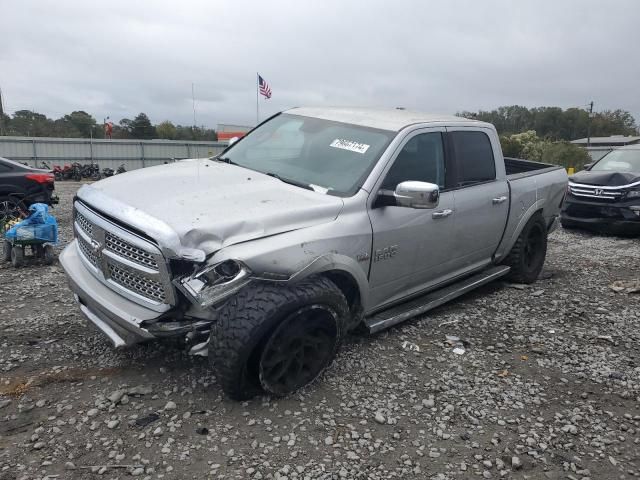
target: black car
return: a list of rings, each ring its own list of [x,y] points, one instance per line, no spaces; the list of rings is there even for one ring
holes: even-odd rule
[[[21,211],[25,211],[32,203],[44,203],[50,205],[57,203],[58,199],[54,194],[54,175],[50,170],[36,169],[8,159],[0,157],[0,222],[5,219],[17,217]]]
[[[594,163],[586,166],[585,170],[569,177],[568,192],[561,213],[561,222],[564,227],[581,227],[616,234],[640,234],[640,145],[632,145],[613,150]]]

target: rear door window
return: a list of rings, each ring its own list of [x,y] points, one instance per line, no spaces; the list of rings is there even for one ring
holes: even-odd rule
[[[495,180],[496,176],[495,161],[490,140],[487,134],[479,131],[453,131],[448,133],[456,160],[457,172],[457,186],[462,187]]]

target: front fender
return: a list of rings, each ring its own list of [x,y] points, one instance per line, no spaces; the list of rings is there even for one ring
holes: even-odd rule
[[[253,278],[266,281],[283,282],[296,282],[315,274],[337,272],[349,277],[358,288],[362,305],[366,308],[369,297],[368,275],[370,262],[372,236],[370,222],[364,210],[350,215],[341,215],[336,221],[229,246],[221,249],[207,263],[217,263],[230,259],[241,261],[251,269]]]

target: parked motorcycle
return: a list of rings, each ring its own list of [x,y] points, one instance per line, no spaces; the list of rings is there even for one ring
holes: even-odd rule
[[[116,172],[116,174],[119,174],[126,173],[126,169],[124,164],[121,164],[118,168]]]
[[[62,167],[59,165],[54,165],[52,171],[53,171],[55,180],[58,181],[65,179],[66,170],[70,169],[69,168],[69,165],[64,165],[66,166]]]
[[[100,170],[98,165],[94,163],[86,164],[82,166],[81,174],[83,178],[87,178],[96,181],[100,179],[101,175]]]
[[[73,180],[76,181],[81,181],[82,179],[82,175],[83,167],[80,163],[74,162],[70,167],[68,174],[68,178]]]
[[[105,177],[109,177],[113,176],[115,172],[112,168],[106,167],[102,169],[102,176]]]

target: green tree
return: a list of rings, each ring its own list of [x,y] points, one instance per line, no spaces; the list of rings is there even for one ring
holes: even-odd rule
[[[119,124],[116,128],[114,125],[114,135],[113,133],[114,138],[133,138],[133,121],[127,118],[124,118],[119,121]]]
[[[500,139],[504,156],[520,158],[563,166],[566,168],[572,167],[580,171],[586,163],[590,162],[590,157],[585,149],[565,141],[553,142],[538,136],[533,130],[523,133],[501,136]]]
[[[167,120],[162,122],[156,126],[156,131],[158,138],[164,139],[168,139],[173,140],[177,138],[177,130],[173,123]]]
[[[632,135],[636,133],[638,128],[634,117],[627,111],[623,110],[605,111],[592,114],[591,118],[586,110],[578,108],[571,108],[564,110],[558,107],[539,107],[529,109],[525,107],[515,105],[500,107],[492,111],[462,112],[457,115],[494,124],[499,134],[505,136],[510,136],[511,134],[534,130],[538,136],[553,140],[571,140],[587,137],[589,124],[591,136],[606,136],[618,134],[625,135]]]
[[[560,165],[566,168],[573,167],[577,171],[582,170],[585,164],[590,162],[591,158],[585,149],[565,141],[558,141],[560,142],[548,143],[543,148],[541,159],[542,162],[556,165]]]
[[[62,120],[66,122],[78,131],[82,137],[88,138],[95,135],[97,126],[95,118],[84,111],[73,111],[73,112],[63,117]]]
[[[142,139],[153,139],[156,135],[155,127],[151,123],[149,117],[144,113],[140,113],[131,121],[130,128],[130,132],[133,138]]]
[[[14,113],[7,129],[11,135],[26,136],[49,136],[51,132],[52,121],[42,114],[27,110],[19,110]]]
[[[0,135],[4,135],[8,134],[9,124],[11,120],[9,116],[4,113],[0,112]]]
[[[535,161],[540,161],[542,157],[545,144],[544,140],[537,136],[536,132],[532,130],[520,133],[502,136],[500,138],[504,156],[511,157],[522,158]]]
[[[51,133],[52,136],[70,138],[77,138],[83,136],[79,130],[72,124],[68,121],[63,118],[60,118],[53,121]]]

